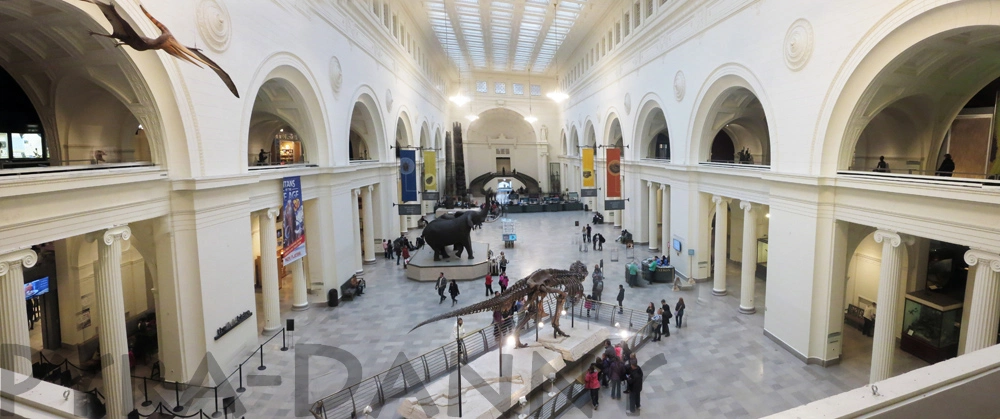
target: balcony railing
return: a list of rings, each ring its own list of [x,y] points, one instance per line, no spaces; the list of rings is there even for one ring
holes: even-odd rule
[[[55,165],[32,167],[6,168],[2,165],[5,163],[0,161],[0,177],[33,175],[40,174],[51,174],[69,172],[76,172],[123,169],[156,166],[151,162],[108,163],[77,165]],[[89,162],[89,160],[72,160],[62,162]]]
[[[883,172],[853,171],[849,170],[843,171],[837,171],[838,175],[860,178],[891,180],[915,183],[981,187],[984,186],[996,187],[1000,186],[1000,180],[993,176],[982,173],[974,173],[956,172],[952,173],[959,176],[943,176],[935,175],[936,171],[911,170],[905,169],[894,172]],[[972,177],[967,175],[978,175],[978,177]]]

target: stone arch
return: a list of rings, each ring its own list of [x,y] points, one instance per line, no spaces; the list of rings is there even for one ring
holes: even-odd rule
[[[603,146],[607,147],[620,146],[624,144],[622,127],[620,119],[616,113],[610,113],[605,126],[605,134],[603,137]]]
[[[392,146],[394,147],[395,157],[398,157],[401,148],[414,146],[413,131],[411,126],[410,117],[405,109],[402,106],[396,120]]]
[[[584,133],[582,140],[581,147],[596,147],[597,143],[596,133],[595,128],[593,122],[588,119],[585,124]]]
[[[670,160],[672,147],[670,141],[669,129],[665,112],[663,111],[662,102],[656,95],[652,93],[643,98],[642,105],[637,113],[637,121],[635,125],[635,137],[634,151],[636,160],[650,158],[655,159]]]
[[[980,88],[996,78],[1000,72],[987,58],[993,53],[986,53],[999,30],[993,16],[995,4],[987,0],[974,0],[958,3],[939,1],[914,3],[894,9],[857,44],[839,71],[827,94],[816,129],[817,142],[813,149],[813,160],[820,162],[821,175],[829,175],[853,166],[855,148],[865,131],[883,111],[891,108],[901,100],[913,96],[929,95],[934,102],[922,117],[928,125],[916,149],[924,155],[920,167],[932,166],[946,131],[962,107]]]
[[[723,132],[732,139],[737,151],[747,148],[753,157],[753,164],[770,165],[773,159],[770,138],[770,133],[774,132],[774,121],[767,116],[774,113],[759,81],[747,68],[737,64],[727,64],[716,70],[706,81],[699,93],[695,108],[695,116],[692,120],[690,129],[692,141],[691,153],[688,158],[693,162],[708,162],[711,158],[712,145],[719,133]]]
[[[569,150],[569,155],[575,157],[579,155],[579,148],[581,144],[580,142],[580,138],[576,125],[570,127],[570,134],[568,142]]]
[[[247,139],[243,149],[243,164],[247,164],[257,159],[257,148],[267,149],[277,132],[286,133],[289,126],[298,139],[301,152],[293,155],[296,163],[307,163],[327,165],[330,161],[325,107],[319,95],[320,89],[305,64],[297,57],[288,53],[277,53],[265,60],[255,73],[250,92],[255,92],[255,100],[245,100],[243,137]],[[268,161],[274,161],[274,155]]]
[[[425,120],[421,122],[420,129],[419,141],[417,146],[423,148],[431,148],[431,137],[427,122]]]
[[[349,156],[350,160],[382,160],[386,158],[387,142],[384,129],[385,125],[382,119],[382,113],[373,90],[367,86],[361,86],[354,95],[353,108],[348,120]]]
[[[561,149],[564,155],[568,157],[569,155],[570,157],[569,150],[569,146],[565,129],[563,129],[560,133]]]

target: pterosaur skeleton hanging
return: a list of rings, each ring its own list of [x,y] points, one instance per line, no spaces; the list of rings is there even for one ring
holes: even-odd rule
[[[236,86],[228,74],[217,64],[202,53],[200,49],[184,46],[173,36],[169,29],[156,19],[140,4],[140,7],[147,18],[161,31],[161,35],[156,38],[150,38],[140,35],[117,11],[113,3],[105,4],[98,0],[80,0],[96,5],[111,24],[112,34],[103,34],[90,31],[91,35],[106,37],[121,41],[116,46],[127,45],[138,51],[155,50],[161,50],[173,56],[203,68],[202,64],[212,69],[223,81],[232,93],[238,98],[239,96]]]
[[[527,326],[528,322],[546,315],[543,302],[548,293],[556,296],[556,307],[551,316],[551,323],[556,336],[570,337],[560,329],[559,320],[567,297],[578,299],[582,298],[584,292],[583,283],[588,273],[586,265],[579,261],[575,261],[568,270],[556,269],[543,269],[537,270],[514,284],[502,293],[492,298],[473,305],[436,316],[417,325],[411,331],[430,323],[450,318],[478,313],[491,312],[498,309],[505,313],[517,300],[528,296],[527,304],[523,307],[521,316],[512,334],[518,347],[526,347],[519,340],[520,331]]]

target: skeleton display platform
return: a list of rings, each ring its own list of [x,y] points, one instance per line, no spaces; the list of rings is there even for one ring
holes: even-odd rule
[[[434,262],[434,251],[427,245],[413,253],[406,269],[406,275],[408,279],[424,282],[435,282],[442,271],[448,280],[472,280],[484,277],[489,269],[489,261],[486,256],[490,253],[488,243],[473,242],[472,245],[475,258],[470,260],[464,252],[461,257],[456,257],[451,245],[447,247],[449,258]]]
[[[528,395],[534,389],[545,384],[550,374],[556,373],[566,368],[568,362],[572,362],[592,351],[610,335],[605,327],[591,327],[590,331],[578,323],[576,327],[569,330],[567,322],[562,324],[572,337],[552,338],[552,328],[542,328],[539,342],[531,342],[527,348],[516,349],[504,347],[504,377],[499,377],[499,355],[496,350],[481,356],[469,364],[462,367],[462,418],[498,418],[517,403],[519,398]],[[425,386],[425,392],[403,399],[396,412],[401,416],[408,419],[420,419],[458,417],[457,373],[453,372]],[[529,334],[522,338],[526,341],[535,339]]]

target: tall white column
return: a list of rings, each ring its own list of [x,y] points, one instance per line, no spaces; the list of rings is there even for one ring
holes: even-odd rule
[[[362,267],[363,263],[363,244],[361,230],[363,228],[364,224],[361,219],[358,203],[361,193],[361,189],[353,189],[350,195],[350,203],[352,214],[352,226],[353,244],[355,260],[355,270],[357,274],[361,274],[363,269]]]
[[[740,206],[744,211],[743,245],[742,254],[741,287],[741,294],[739,312],[745,314],[751,314],[755,313],[755,305],[754,301],[757,252],[757,213],[753,208],[753,204],[746,201],[741,201]]]
[[[903,280],[901,270],[902,236],[894,231],[884,230],[877,230],[874,236],[875,242],[883,244],[878,294],[877,299],[876,317],[871,362],[870,383],[874,383],[891,377],[893,369],[893,354],[895,346],[895,340],[894,331],[898,314],[898,297]]]
[[[34,266],[37,261],[37,255],[30,248],[0,255],[0,368],[31,376],[32,372],[32,366],[29,330],[27,320],[23,268]]]
[[[647,218],[648,224],[648,233],[649,237],[648,244],[650,250],[653,251],[658,250],[659,246],[659,241],[657,240],[658,230],[657,226],[659,219],[659,217],[656,211],[657,209],[657,189],[655,184],[651,182],[647,182],[648,194],[648,214]]]
[[[372,198],[373,186],[362,188],[362,203],[364,214],[363,221],[364,225],[362,238],[364,251],[364,264],[375,264],[374,235],[373,237],[374,229],[373,202]],[[405,232],[405,225],[403,229]]]
[[[995,345],[997,341],[997,331],[1000,324],[1000,254],[976,249],[966,251],[965,260],[970,267],[976,266],[975,280],[973,290],[965,348],[965,354]]]
[[[292,311],[302,311],[307,309],[309,304],[308,302],[307,281],[303,265],[303,258],[295,261],[290,265],[291,269],[293,288],[293,302]]]
[[[727,270],[727,259],[726,255],[728,224],[728,212],[730,199],[714,195],[712,199],[716,206],[714,258],[714,270],[713,295],[719,296],[723,296],[727,294],[726,274]]]
[[[258,217],[260,225],[260,234],[262,290],[262,297],[264,320],[264,333],[274,332],[281,328],[279,283],[278,272],[276,226],[275,218],[280,214],[278,208],[272,208],[265,211]]]
[[[661,184],[659,188],[661,192],[661,248],[663,253],[668,255],[671,250],[670,218],[670,190],[666,188],[666,186]]]
[[[101,356],[102,371],[108,418],[115,419],[126,418],[128,413],[134,410],[131,383],[121,266],[122,254],[122,242],[130,238],[132,232],[128,226],[117,226],[107,230],[97,237],[98,258],[95,267],[95,287],[98,321],[98,332]]]

